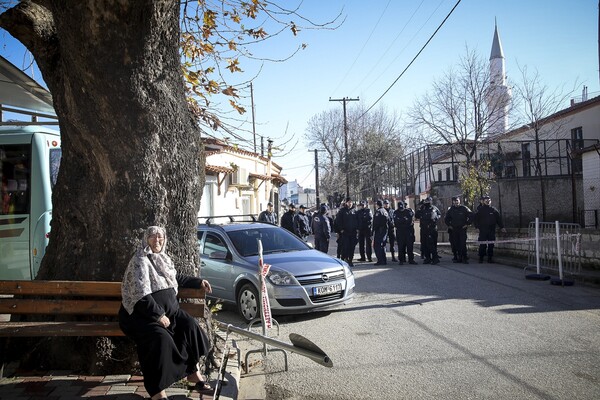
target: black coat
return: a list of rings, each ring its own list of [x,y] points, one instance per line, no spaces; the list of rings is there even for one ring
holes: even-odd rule
[[[358,219],[356,214],[354,208],[349,208],[345,206],[338,211],[334,224],[336,232],[351,235],[356,234],[358,227]]]
[[[289,210],[285,212],[281,218],[281,227],[293,233],[295,233],[294,228],[294,217],[295,213],[293,210]]]
[[[450,227],[455,228],[460,228],[472,224],[473,214],[469,208],[464,205],[460,205],[458,206],[453,206],[449,207],[446,213],[444,220],[445,224]]]
[[[501,216],[499,212],[495,207],[486,205],[482,205],[478,210],[475,215],[474,219],[474,223],[475,227],[479,229],[490,230],[495,230],[496,224],[500,228],[504,228],[504,225]]]

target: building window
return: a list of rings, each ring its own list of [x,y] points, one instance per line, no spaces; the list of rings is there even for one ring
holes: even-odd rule
[[[458,165],[454,165],[453,168],[453,179],[454,181],[458,181],[459,179],[459,167]]]
[[[441,182],[442,180],[442,171],[440,170],[438,170],[438,182]]]
[[[447,169],[446,167],[446,181],[450,181],[451,180],[451,176],[450,172],[451,170],[449,166]]]

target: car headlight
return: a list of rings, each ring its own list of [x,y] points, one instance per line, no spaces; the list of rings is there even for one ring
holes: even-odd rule
[[[270,271],[267,275],[267,279],[274,285],[282,286],[291,285],[300,285],[296,279],[293,275],[286,271]]]
[[[346,279],[351,278],[349,277],[353,276],[353,273],[350,268],[346,263],[345,265],[343,265],[344,272],[345,276]]]

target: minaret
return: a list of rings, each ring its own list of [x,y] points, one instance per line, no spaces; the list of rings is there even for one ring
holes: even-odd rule
[[[495,29],[490,58],[489,70],[490,74],[490,87],[486,96],[486,102],[489,111],[488,136],[494,136],[505,133],[508,128],[508,112],[510,100],[512,95],[511,90],[506,84],[505,61],[502,47],[498,32],[497,24],[495,22]]]

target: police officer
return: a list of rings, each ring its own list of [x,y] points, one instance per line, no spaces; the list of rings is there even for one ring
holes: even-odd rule
[[[305,208],[304,204],[299,206],[299,211],[294,217],[294,230],[297,236],[301,238],[302,240],[306,241],[307,237],[311,234],[310,224],[308,216],[305,213]]]
[[[259,214],[258,221],[263,222],[269,223],[275,225],[277,224],[277,215],[273,210],[273,203],[268,201],[267,205],[267,209],[263,211]]]
[[[376,209],[373,218],[373,248],[377,261],[374,265],[387,265],[385,247],[387,239],[389,219],[387,212],[383,206],[383,202],[380,200],[376,200]]]
[[[370,208],[366,206],[366,202],[361,200],[358,204],[358,209],[356,212],[358,220],[358,238],[360,257],[359,261],[365,261],[372,262],[372,223],[373,217]]]
[[[410,208],[406,207],[404,203],[400,201],[397,208],[394,212],[393,221],[394,219],[394,225],[396,229],[396,236],[398,244],[398,253],[399,265],[403,265],[407,258],[409,264],[418,264],[414,259],[414,253],[413,249],[415,240],[414,221],[414,211]]]
[[[390,246],[390,250],[392,261],[394,262],[398,261],[395,256],[395,246],[396,238],[394,228],[394,223],[393,219],[394,213],[394,209],[390,207],[390,202],[386,199],[384,202],[384,207],[388,215],[389,220],[388,229],[388,237]]]
[[[448,208],[444,220],[445,223],[448,227],[449,239],[453,253],[453,257],[452,261],[456,263],[461,262],[468,264],[466,243],[467,235],[467,227],[472,223],[473,214],[469,208],[461,204],[459,196],[452,196],[452,206]]]
[[[331,229],[330,220],[327,215],[328,211],[328,207],[325,205],[321,205],[320,208],[319,213],[314,213],[312,220],[311,227],[314,234],[315,245],[315,249],[326,253],[328,252],[329,242],[331,234]]]
[[[340,233],[340,241],[342,245],[342,259],[346,261],[350,266],[354,265],[352,261],[354,254],[355,247],[357,243],[358,221],[351,197],[346,197],[344,206],[339,210],[334,223],[336,231]]]
[[[439,257],[437,251],[437,243],[438,239],[437,222],[441,217],[439,209],[432,204],[432,197],[427,197],[424,201],[422,208],[415,213],[415,218],[419,219],[421,232],[423,255],[424,253],[424,264],[439,264]]]
[[[291,203],[290,203],[288,207],[288,209],[283,215],[281,219],[281,227],[289,231],[294,234],[295,234],[294,226],[294,222],[295,210],[296,209],[295,204]]]
[[[489,195],[481,196],[482,205],[478,209],[474,218],[474,224],[477,229],[479,229],[478,241],[494,241],[496,238],[496,225],[500,228],[502,232],[506,232],[500,213],[495,207],[491,206],[491,199]],[[480,244],[479,249],[479,262],[482,263],[486,254],[488,263],[493,263],[493,255],[494,243],[490,244]]]

